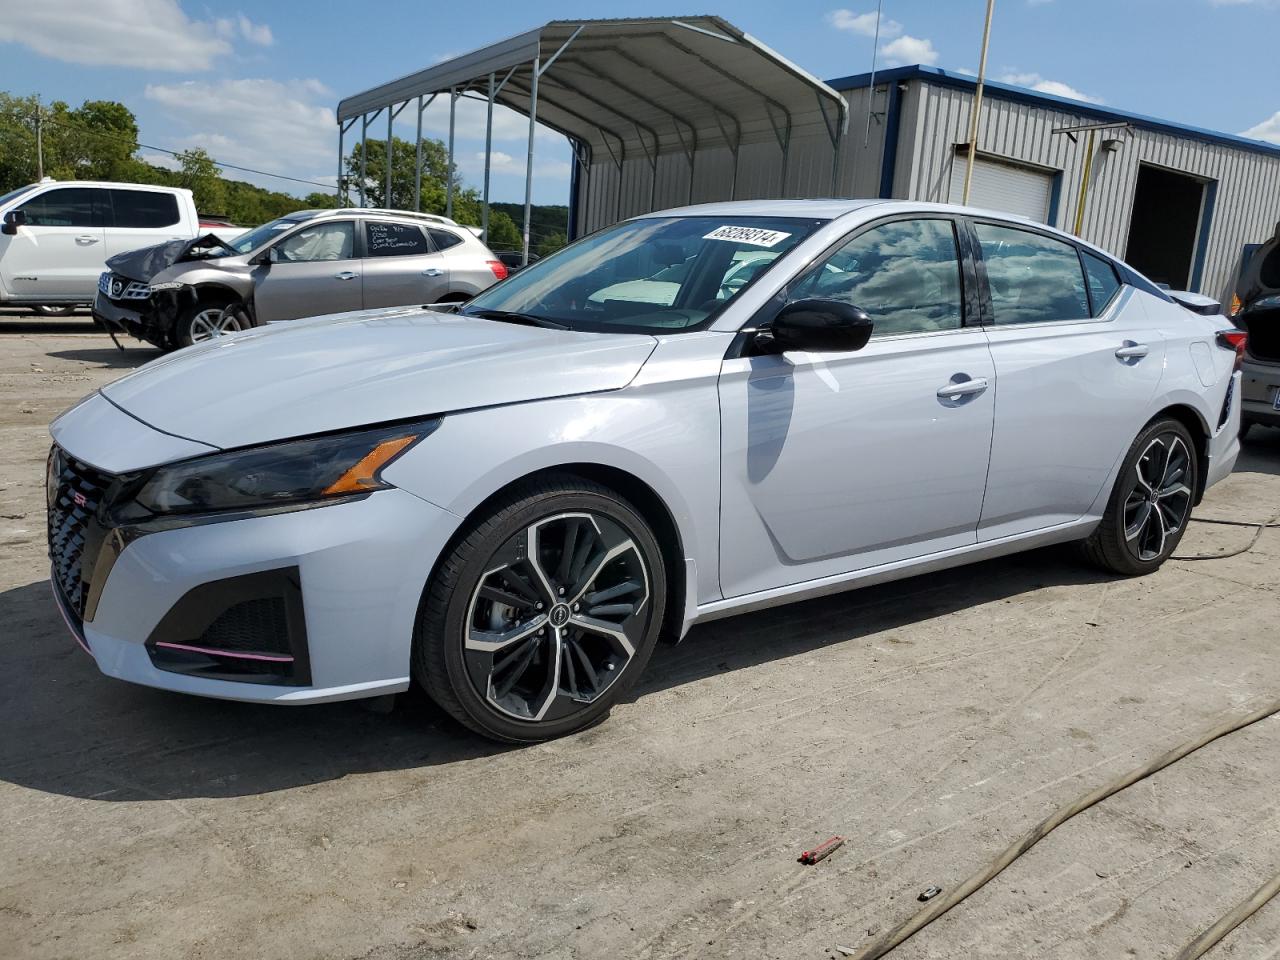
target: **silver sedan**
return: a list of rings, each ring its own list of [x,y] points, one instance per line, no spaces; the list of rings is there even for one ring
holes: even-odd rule
[[[1241,355],[1221,322],[1190,311],[1108,253],[1040,224],[973,209],[895,201],[772,201],[707,205],[644,215],[587,237],[448,312],[425,307],[378,310],[249,330],[197,346],[115,382],[56,420],[49,472],[50,540],[54,593],[72,631],[106,674],[142,684],[226,699],[302,703],[390,694],[420,683],[458,721],[488,737],[521,743],[560,736],[601,720],[638,677],[661,634],[677,640],[696,622],[1054,543],[1078,541],[1086,557],[1118,576],[1149,574],[1172,554],[1202,493],[1230,471],[1239,449]]]

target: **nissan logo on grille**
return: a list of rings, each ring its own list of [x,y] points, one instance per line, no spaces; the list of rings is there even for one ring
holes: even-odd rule
[[[122,281],[118,279],[112,279],[110,287],[112,296],[118,298],[123,291],[124,285]]]

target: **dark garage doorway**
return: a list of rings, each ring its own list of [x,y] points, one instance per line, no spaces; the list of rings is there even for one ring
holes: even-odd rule
[[[1204,200],[1205,182],[1193,177],[1157,167],[1143,164],[1139,168],[1125,258],[1127,262],[1154,282],[1166,284],[1172,289],[1189,289]]]

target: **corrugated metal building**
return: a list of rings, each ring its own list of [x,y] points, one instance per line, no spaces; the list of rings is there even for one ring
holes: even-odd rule
[[[986,83],[977,142],[978,158],[969,201],[974,205],[1014,211],[1073,232],[1127,260],[1154,280],[1224,298],[1229,296],[1245,246],[1270,238],[1280,218],[1280,147],[997,83]],[[826,138],[795,139],[785,159],[768,143],[743,144],[735,161],[728,148],[702,150],[693,172],[678,153],[661,154],[655,173],[642,159],[630,160],[619,170],[607,157],[592,156],[574,182],[572,224],[577,235],[656,207],[733,198],[830,196],[834,160],[838,194],[959,202],[975,78],[922,65],[882,71],[873,78],[865,74],[827,81],[849,101],[849,124],[837,155]]]

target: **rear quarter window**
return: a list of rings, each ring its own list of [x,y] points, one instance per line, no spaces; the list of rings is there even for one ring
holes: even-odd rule
[[[121,228],[164,228],[179,224],[180,216],[177,198],[174,194],[164,192],[133,190],[113,189],[109,191],[114,215],[113,226]]]
[[[428,228],[427,231],[437,250],[445,250],[463,243],[463,239],[449,231],[433,228]]]
[[[1102,314],[1121,288],[1121,284],[1112,265],[1104,259],[1083,251],[1081,256],[1085,269],[1085,273],[1092,305],[1092,316],[1097,317]]]

